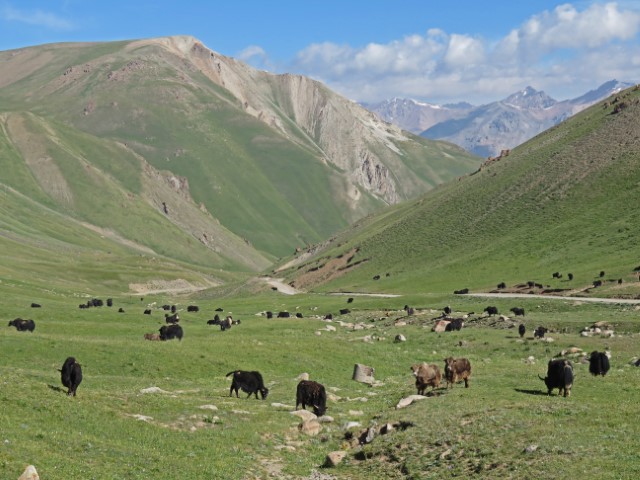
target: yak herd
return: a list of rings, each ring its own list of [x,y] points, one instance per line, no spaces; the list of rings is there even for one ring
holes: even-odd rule
[[[444,360],[443,375],[438,365],[424,362],[410,366],[413,375],[418,395],[426,395],[426,388],[431,387],[432,391],[440,387],[443,376],[448,390],[456,383],[463,382],[468,389],[471,373],[471,362],[466,358],[457,358],[449,357]],[[569,396],[574,379],[572,362],[566,359],[561,358],[549,360],[547,367],[547,376],[538,378],[544,380],[549,396],[556,387],[559,395]],[[258,400],[258,394],[265,400],[270,390],[265,386],[262,374],[257,371],[234,370],[225,376],[233,376],[228,396],[239,396],[239,389]],[[326,402],[327,398],[325,387],[317,382],[303,379],[296,387],[296,410],[300,406],[305,410],[309,405],[317,416],[323,416],[327,409]],[[164,314],[166,325],[161,326],[158,333],[144,333],[144,339],[164,341],[175,339],[182,340],[184,333],[182,328],[179,324],[180,318],[175,305],[163,305],[162,309],[172,312]],[[67,396],[75,396],[83,377],[81,365],[71,355],[64,362],[60,371],[62,385],[67,388]],[[590,374],[605,376],[610,369],[608,353],[595,351],[588,356]],[[207,325],[218,325],[222,331],[230,329],[232,325],[240,324],[240,320],[235,320],[229,315],[223,320],[216,313],[213,319],[207,321]],[[35,321],[16,318],[8,323],[17,330],[33,332],[35,328]],[[443,310],[442,318],[448,318],[456,328],[448,328],[444,331],[460,330],[464,324],[462,319],[450,319],[451,307],[447,306]],[[101,299],[92,299],[78,306],[82,309],[104,306]],[[548,329],[541,326],[534,329],[534,339],[543,338]],[[488,317],[499,314],[496,306],[488,306],[484,310]],[[520,307],[515,307],[510,310],[516,316],[525,316],[525,310]],[[524,337],[526,330],[523,323],[518,326],[519,337]],[[187,312],[199,312],[199,306],[188,305]],[[277,316],[281,318],[289,318],[288,312],[279,312]],[[410,315],[414,314],[414,309],[407,306],[403,309]],[[272,312],[266,312],[266,318],[274,318]],[[113,306],[113,301],[109,298],[106,303],[109,307]],[[147,308],[143,313],[150,316],[152,310]],[[350,313],[349,309],[341,309],[340,314]],[[32,308],[41,308],[39,304],[33,303]],[[332,315],[326,315],[324,319],[331,319]],[[216,312],[222,312],[223,308],[217,308]],[[353,299],[349,298],[347,303],[352,303]],[[121,307],[118,312],[125,312]],[[554,273],[554,278],[560,278]]]

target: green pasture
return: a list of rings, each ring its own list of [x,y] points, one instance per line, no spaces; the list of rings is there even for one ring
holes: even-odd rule
[[[414,295],[392,298],[354,297],[320,294],[285,296],[273,291],[241,292],[229,297],[222,290],[202,292],[198,297],[136,296],[114,297],[114,307],[78,309],[90,296],[56,292],[30,296],[22,285],[0,284],[4,325],[0,330],[0,408],[0,478],[17,478],[27,464],[35,465],[42,479],[310,478],[314,471],[337,478],[562,478],[569,471],[586,478],[636,478],[640,471],[640,425],[636,420],[640,369],[629,364],[638,353],[639,315],[634,306],[616,304],[604,305],[541,299],[484,299],[454,296]],[[587,351],[611,349],[613,366],[606,377],[592,378],[585,364],[575,363],[575,382],[571,397],[548,396],[538,374],[544,376],[548,360],[570,345]],[[448,356],[467,356],[473,365],[470,388],[437,389],[434,395],[403,409],[394,408],[400,399],[416,393],[409,366],[422,361],[439,364]],[[525,307],[528,332],[521,341],[514,329],[501,329],[484,320],[470,320],[461,332],[434,334],[429,328],[447,303],[459,314],[482,311],[490,303],[506,314],[513,305]],[[299,419],[290,413],[295,407],[296,376],[304,372],[325,385],[331,396],[326,414],[334,418],[314,437],[298,432]],[[224,376],[235,369],[260,370],[270,391],[267,400],[228,397],[230,380]],[[163,323],[162,304],[177,304],[185,334],[183,341],[151,342],[143,340],[143,333],[156,332]],[[408,428],[381,435],[362,447],[348,447],[346,423],[359,422],[352,432],[391,422],[411,422]],[[65,396],[57,370],[67,356],[74,356],[83,365],[84,379],[75,398]],[[610,321],[617,334],[612,338],[582,338],[577,332],[596,321]],[[374,367],[379,386],[369,386],[350,380],[356,362]],[[219,307],[242,323],[225,332],[206,324]],[[36,320],[35,332],[18,332],[5,323],[18,316]],[[346,449],[346,459],[336,468],[322,468],[327,452]],[[540,324],[562,333],[550,333],[554,343],[533,340],[531,331]],[[267,319],[259,312],[302,312],[303,319]],[[338,320],[366,326],[362,331],[339,325]],[[411,318],[401,308],[407,303],[418,309]],[[331,325],[319,319],[329,312],[335,316]],[[200,313],[185,312],[188,304],[198,304]],[[41,309],[29,308],[32,301],[43,304]],[[163,392],[141,393],[152,386]],[[350,314],[338,315],[340,308],[350,308]],[[393,342],[401,332],[408,341]],[[337,332],[324,331],[326,325],[336,326]],[[532,366],[524,362],[530,355],[536,359]],[[534,444],[537,448],[531,454],[524,451]]]

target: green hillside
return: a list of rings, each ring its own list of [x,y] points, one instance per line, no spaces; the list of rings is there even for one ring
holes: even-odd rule
[[[212,52],[190,37],[174,37],[165,39],[87,44],[52,44],[0,53],[0,169],[0,186],[18,206],[0,218],[10,237],[27,242],[15,229],[15,210],[30,210],[30,216],[19,221],[37,233],[44,249],[53,251],[60,240],[95,250],[96,255],[125,248],[126,255],[147,254],[202,272],[258,272],[296,248],[318,242],[388,203],[382,196],[390,190],[398,201],[410,198],[477,167],[479,159],[450,144],[380,130],[381,122],[364,116],[369,114],[317,83],[301,77],[268,75]],[[346,136],[354,127],[375,132],[357,149],[362,159],[371,160],[367,171],[350,171],[352,140]],[[54,228],[44,229],[43,212],[58,214]],[[78,240],[94,232],[111,241],[107,246],[96,240]],[[360,176],[373,183],[369,190],[358,183]],[[322,105],[308,104],[305,95],[315,96]],[[330,162],[323,145],[334,145]],[[380,178],[366,179],[371,172],[382,173]],[[302,83],[293,94],[292,81]],[[321,116],[328,111],[334,112],[330,120]],[[298,118],[303,109],[309,118]],[[334,129],[345,133],[332,137]]]
[[[499,282],[511,286],[532,281],[574,293],[589,287],[604,270],[603,286],[595,291],[599,294],[628,296],[638,294],[636,267],[640,264],[640,254],[638,250],[640,189],[640,90],[633,88],[604,103],[596,105],[511,151],[509,155],[485,165],[477,172],[436,188],[419,199],[386,210],[363,221],[354,229],[340,235],[313,257],[280,272],[302,288],[395,292],[449,292],[465,288],[475,291],[494,289]],[[357,253],[332,274],[326,271],[331,261],[356,248]],[[551,278],[554,272],[565,273],[561,279]],[[567,273],[573,273],[574,281],[568,281]]]

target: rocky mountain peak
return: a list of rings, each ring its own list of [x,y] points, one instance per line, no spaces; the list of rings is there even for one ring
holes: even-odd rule
[[[504,103],[521,108],[525,108],[529,109],[536,108],[542,109],[550,107],[556,104],[558,102],[542,91],[538,91],[528,85],[526,88],[507,97],[503,102]]]

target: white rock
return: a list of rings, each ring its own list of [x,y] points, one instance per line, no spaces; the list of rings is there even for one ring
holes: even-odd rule
[[[198,408],[203,409],[204,409],[216,411],[218,410],[217,406],[209,404],[205,405],[202,405]]]
[[[303,372],[295,379],[299,381],[305,380],[309,380],[309,375],[307,372]]]
[[[149,393],[170,393],[158,387],[154,386],[153,386],[151,387],[150,387],[143,389],[140,390],[140,393],[146,394]]]
[[[36,470],[35,466],[31,465],[28,465],[25,470],[20,476],[17,480],[39,480],[39,476]]]
[[[427,397],[420,395],[411,395],[408,397],[404,398],[400,400],[396,406],[396,409],[398,409],[406,407],[413,403],[414,401],[418,401],[426,399]]]
[[[304,421],[308,421],[317,418],[315,414],[309,411],[305,410],[295,410],[289,413],[300,418]]]
[[[334,467],[341,463],[347,455],[347,451],[334,451],[327,454],[324,465],[327,467]]]

